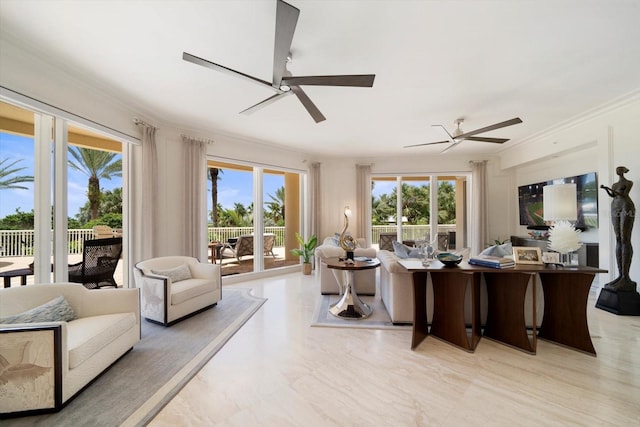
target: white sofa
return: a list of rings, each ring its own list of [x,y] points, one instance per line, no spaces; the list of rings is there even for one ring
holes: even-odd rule
[[[63,314],[69,314],[68,306],[72,309],[70,313],[76,320],[42,321],[35,323],[0,323],[0,359],[2,367],[0,385],[0,413],[16,415],[57,411],[80,390],[140,341],[141,333],[139,302],[139,291],[135,289],[112,289],[88,290],[82,284],[70,283],[32,285],[0,289],[0,321],[15,321],[15,316],[20,315],[20,321],[31,321],[46,318],[61,318],[60,304],[52,308],[52,304],[42,305],[63,296],[62,306],[68,309]],[[32,388],[39,393],[28,392]],[[37,306],[37,315],[33,314]]]
[[[330,269],[323,260],[327,258],[341,257],[345,257],[346,253],[337,243],[335,237],[329,237],[324,239],[323,244],[317,247],[315,251],[316,259],[316,265],[319,266],[319,275],[321,287],[321,294],[325,295],[329,294],[339,294],[341,288],[346,285],[346,272],[341,270]],[[376,291],[376,274],[375,269],[368,269],[354,272],[354,286],[358,295],[375,295]],[[354,252],[354,257],[367,257],[372,259],[376,257],[376,252],[375,248],[365,247],[366,244],[364,239],[357,239],[358,245]]]
[[[221,278],[221,266],[217,264],[201,263],[195,258],[183,256],[169,256],[153,258],[137,263],[134,269],[134,275],[136,286],[141,289],[141,312],[143,317],[150,321],[168,326],[216,305],[222,299]],[[181,274],[182,270],[186,275]]]
[[[382,250],[377,253],[381,263],[380,272],[380,295],[393,323],[413,323],[413,290],[412,275],[398,263],[399,257],[392,251]],[[544,309],[543,292],[539,280],[537,284],[536,314],[537,326],[540,326]],[[486,286],[482,277],[480,301],[481,322],[484,326],[487,316],[487,295]],[[430,274],[427,279],[427,314],[428,322],[431,323],[433,312],[433,288]],[[465,322],[471,323],[470,302],[471,296],[468,292],[465,308]],[[525,307],[532,307],[532,289],[529,285],[525,298]],[[528,327],[532,326],[533,320],[531,310],[525,310],[525,322]],[[463,254],[464,259],[468,259],[469,255],[468,248],[455,252]]]

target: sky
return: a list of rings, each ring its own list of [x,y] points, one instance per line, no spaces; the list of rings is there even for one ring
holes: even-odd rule
[[[251,173],[229,170],[225,170],[220,175],[218,186],[218,201],[224,208],[233,208],[235,203],[242,203],[246,208],[251,204],[253,197],[253,178]],[[34,176],[34,146],[32,138],[19,136],[0,132],[0,160],[9,159],[6,164],[11,163],[16,160],[22,160],[13,167],[26,167],[17,175],[27,175]],[[17,207],[23,212],[30,212],[33,208],[34,197],[33,182],[23,184],[28,190],[13,189],[9,190],[0,190],[0,219],[15,212]],[[74,218],[86,201],[88,177],[80,172],[70,168],[68,168],[68,207],[69,217]],[[275,175],[265,174],[264,181],[264,202],[270,201],[269,194],[275,195],[277,189],[284,185],[284,179],[282,175]],[[114,177],[110,180],[100,179],[101,190],[112,190],[118,187],[122,187],[122,177]],[[211,181],[208,180],[207,187],[208,191],[207,196],[210,204]]]

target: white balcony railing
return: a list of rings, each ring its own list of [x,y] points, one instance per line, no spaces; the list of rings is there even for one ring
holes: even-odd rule
[[[34,230],[0,230],[0,257],[18,257],[33,256],[34,246]],[[208,240],[224,242],[240,235],[253,233],[253,227],[208,227]],[[82,241],[94,238],[92,229],[70,229],[67,233],[67,243],[70,255],[82,254],[83,247]],[[402,225],[402,240],[421,240],[430,235],[431,229],[430,225]],[[265,233],[272,233],[276,235],[275,247],[284,247],[285,235],[285,227],[277,227],[265,227]],[[378,244],[381,233],[391,233],[396,231],[396,226],[372,226],[372,244]],[[455,225],[438,225],[439,233],[455,230]],[[318,236],[321,242],[324,236]]]

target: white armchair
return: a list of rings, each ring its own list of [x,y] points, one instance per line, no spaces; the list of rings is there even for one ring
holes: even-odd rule
[[[340,257],[346,256],[345,251],[338,245],[333,237],[329,237],[324,240],[322,245],[318,246],[315,251],[316,259],[316,265],[319,266],[319,274],[321,286],[321,292],[323,295],[330,294],[339,294],[341,289],[346,283],[345,271],[333,269],[329,269],[327,265],[323,260],[327,258]],[[376,291],[376,276],[375,269],[368,269],[354,272],[354,285],[358,295],[375,295]],[[354,250],[354,257],[366,257],[376,259],[376,252],[375,248],[366,248],[364,239],[356,239],[359,247]]]
[[[141,289],[141,315],[150,321],[168,326],[190,316],[198,313],[216,305],[221,299],[221,266],[216,264],[201,263],[195,258],[183,256],[168,256],[149,259],[136,264],[134,271],[136,286]]]

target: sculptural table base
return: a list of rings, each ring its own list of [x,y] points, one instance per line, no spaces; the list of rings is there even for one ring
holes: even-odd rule
[[[595,307],[608,311],[617,315],[631,315],[640,316],[640,293],[633,291],[616,291],[605,288],[601,290],[601,291]]]
[[[348,275],[348,283],[346,284],[344,292],[340,300],[334,305],[330,306],[329,312],[333,315],[340,318],[355,319],[360,319],[368,317],[372,314],[372,308],[362,301],[358,296],[353,286],[353,270],[347,271]]]
[[[336,258],[329,258],[325,260],[328,268],[347,272],[347,282],[343,291],[341,288],[341,297],[339,301],[330,307],[329,312],[336,317],[347,319],[360,319],[368,317],[372,314],[372,308],[359,299],[354,286],[354,272],[359,270],[374,269],[380,265],[379,261],[375,259],[364,262],[360,261],[344,262],[346,261]]]

